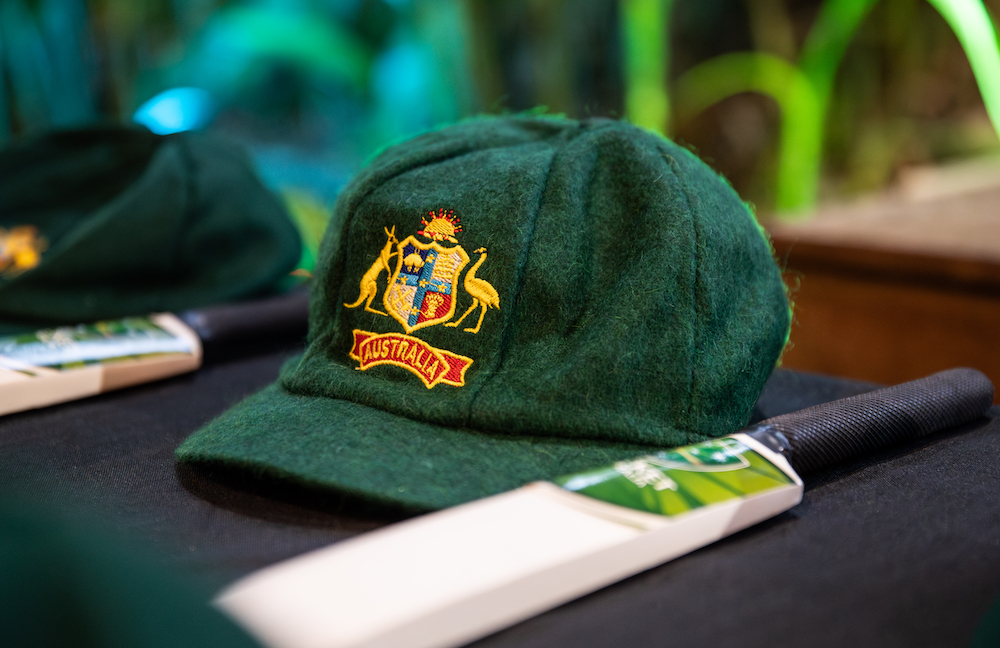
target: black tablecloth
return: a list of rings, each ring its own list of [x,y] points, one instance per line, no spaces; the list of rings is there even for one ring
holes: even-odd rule
[[[623,646],[964,646],[1000,590],[1000,428],[994,406],[990,419],[809,476],[803,504],[760,525],[482,640],[477,645],[494,647]],[[59,406],[0,418],[0,496],[40,499],[55,510],[92,517],[151,546],[174,568],[218,587],[253,570],[395,521],[406,513],[373,509],[326,494],[224,472],[176,468],[172,451],[186,436],[245,396],[273,380],[282,361],[296,348],[217,363],[193,374]],[[868,390],[872,385],[781,370],[775,372],[758,404],[754,417],[763,418]]]

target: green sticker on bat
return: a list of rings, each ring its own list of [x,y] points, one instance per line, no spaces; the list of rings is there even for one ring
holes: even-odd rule
[[[565,476],[553,481],[562,488],[614,504],[646,512],[671,516],[694,510],[707,505],[740,498],[794,483],[789,476],[755,451],[735,439],[726,437],[649,455],[632,460],[617,462],[612,466]]]
[[[32,333],[0,338],[0,358],[6,358],[32,366],[59,369],[74,368],[91,364],[169,353],[190,353],[193,349],[190,341],[169,332],[147,317],[129,317],[121,319],[41,330]]]

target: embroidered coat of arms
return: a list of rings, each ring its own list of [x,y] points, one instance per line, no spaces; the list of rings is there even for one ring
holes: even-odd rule
[[[399,242],[395,270],[391,278],[383,300],[387,312],[402,325],[407,333],[425,327],[448,321],[455,314],[459,274],[469,262],[469,256],[461,246],[445,248],[437,242],[421,243],[411,235]]]
[[[479,322],[463,331],[474,334],[480,331],[487,309],[500,307],[498,293],[490,283],[476,274],[487,258],[486,248],[480,247],[473,253],[481,255],[465,275],[463,285],[473,302],[461,317],[450,322],[456,312],[461,274],[470,261],[469,255],[454,236],[463,230],[454,212],[440,209],[422,220],[423,228],[416,233],[430,240],[425,243],[410,235],[398,242],[394,228],[385,230],[387,240],[378,256],[361,278],[357,301],[343,304],[348,308],[356,308],[364,304],[364,311],[394,318],[408,334],[425,327],[442,324],[446,327],[458,327],[476,308],[480,309]],[[429,389],[440,383],[460,387],[465,385],[465,372],[475,360],[443,349],[438,349],[417,338],[397,333],[377,333],[356,329],[352,332],[354,341],[348,356],[360,363],[357,369],[364,370],[377,365],[392,365],[404,368],[417,375]],[[379,277],[384,270],[390,275],[382,300],[386,313],[371,306],[378,292]],[[395,256],[395,270],[389,268]]]

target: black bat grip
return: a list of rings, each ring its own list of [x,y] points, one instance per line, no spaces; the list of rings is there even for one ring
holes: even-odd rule
[[[769,445],[782,452],[796,471],[801,474],[966,423],[981,417],[992,404],[994,389],[990,379],[975,369],[959,368],[938,373],[925,378],[811,407],[765,420],[744,431],[758,438],[768,437]]]
[[[308,294],[304,291],[294,291],[287,294],[250,301],[209,307],[178,313],[179,317],[194,330],[201,340],[207,362],[227,356],[239,355],[247,351],[260,352],[261,348],[277,344],[299,342],[305,339],[308,326]]]

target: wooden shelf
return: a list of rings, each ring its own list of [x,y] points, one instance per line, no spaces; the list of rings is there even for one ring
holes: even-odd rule
[[[1000,186],[917,201],[898,194],[854,205],[824,209],[805,223],[767,223],[795,305],[790,349],[786,350],[782,366],[890,384],[916,378],[954,366],[970,366],[980,369],[1000,384]]]

